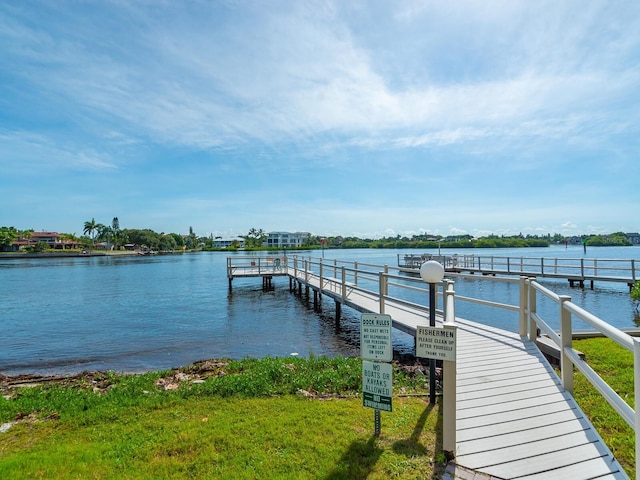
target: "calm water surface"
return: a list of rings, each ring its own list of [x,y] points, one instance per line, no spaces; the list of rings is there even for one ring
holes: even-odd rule
[[[86,370],[146,371],[186,365],[200,359],[225,357],[232,358],[298,355],[358,355],[359,313],[343,308],[340,333],[334,329],[334,302],[325,302],[323,313],[316,313],[307,301],[289,293],[287,278],[274,278],[275,289],[263,292],[260,279],[236,279],[230,293],[226,276],[226,253],[198,253],[172,256],[0,260],[0,372],[7,374],[26,373],[68,373]],[[544,282],[557,293],[571,295],[575,303],[618,327],[633,327],[638,321],[626,285],[597,283],[594,291],[569,288],[565,281]],[[478,255],[574,258],[640,258],[640,247],[589,249],[585,256],[581,247],[541,249],[495,249],[472,252]],[[456,280],[456,294],[515,304],[519,301],[517,289],[479,280]],[[326,250],[325,260],[338,259],[396,266],[398,254],[406,250]],[[518,318],[513,314],[457,302],[457,315],[514,330]],[[412,350],[413,340],[407,335],[394,332],[394,350],[406,354]],[[442,249],[443,254],[471,252]],[[427,303],[418,292],[413,300]]]

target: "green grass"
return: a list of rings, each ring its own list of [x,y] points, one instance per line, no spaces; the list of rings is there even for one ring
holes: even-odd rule
[[[106,374],[11,392],[11,398],[0,400],[0,422],[22,419],[0,437],[0,478],[133,478],[284,478],[354,478],[439,478],[445,465],[441,447],[438,406],[430,406],[424,396],[394,397],[394,412],[382,414],[382,436],[373,436],[373,410],[362,407],[359,395],[361,364],[359,359],[293,359],[285,358],[211,364],[188,369],[177,376],[172,372],[157,372],[138,376]],[[414,378],[398,370],[395,387],[405,392],[424,393],[424,377]],[[192,383],[195,378],[205,383]]]
[[[600,435],[631,478],[635,478],[635,433],[586,379],[582,374],[576,373],[574,379],[574,396],[581,408],[589,418]],[[634,401],[633,356],[631,352],[621,347],[611,340],[603,338],[579,340],[573,342],[573,348],[585,353],[587,363],[634,409]]]
[[[444,467],[439,404],[431,407],[425,397],[425,377],[413,375],[397,366],[394,370],[394,412],[382,414],[382,436],[373,436],[373,411],[362,406],[359,394],[361,387],[361,360],[357,358],[317,358],[267,358],[259,360],[204,362],[178,371],[154,372],[141,375],[94,374],[28,388],[4,389],[0,398],[0,424],[17,421],[8,431],[0,434],[0,478],[120,479],[207,478],[387,479],[440,478]],[[634,433],[579,372],[575,375],[575,398],[631,478],[635,477]],[[604,338],[575,341],[573,347],[585,353],[588,363],[633,407],[633,366],[631,353]]]

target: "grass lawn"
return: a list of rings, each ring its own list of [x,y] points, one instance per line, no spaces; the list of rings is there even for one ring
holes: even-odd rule
[[[22,419],[0,436],[0,478],[110,479],[207,478],[259,479],[266,478],[385,479],[440,478],[444,468],[444,457],[441,453],[439,406],[430,406],[425,396],[395,396],[393,413],[382,412],[382,433],[377,439],[374,435],[374,411],[363,407],[359,395],[361,365],[359,359],[268,359],[263,361],[219,362],[202,384],[202,375],[161,373],[138,376],[108,375],[76,380],[70,384],[21,389],[0,402],[0,422]],[[408,393],[424,392],[424,377],[417,380],[398,372],[396,385]]]
[[[259,360],[204,362],[178,371],[154,372],[142,375],[119,375],[111,372],[87,374],[31,387],[16,388],[5,386],[0,397],[0,478],[112,479],[211,478],[251,479],[277,478],[296,479],[440,479],[445,467],[441,441],[440,405],[429,406],[425,378],[395,364],[393,412],[382,412],[382,436],[374,437],[373,410],[363,407],[359,394],[361,387],[361,362],[359,358],[268,358]],[[576,374],[574,396],[631,478],[635,478],[634,433],[580,374]],[[633,355],[607,339],[591,339],[573,342],[575,348],[584,352],[590,365],[633,407]]]

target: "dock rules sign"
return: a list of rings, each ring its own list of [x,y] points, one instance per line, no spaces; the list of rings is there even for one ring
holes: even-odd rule
[[[383,314],[363,313],[361,316],[361,326],[360,331],[361,335],[360,342],[362,359],[389,362],[393,360],[392,339],[392,319],[390,315]]]

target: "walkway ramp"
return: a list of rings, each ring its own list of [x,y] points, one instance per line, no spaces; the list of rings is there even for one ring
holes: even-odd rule
[[[456,317],[457,339],[456,464],[500,479],[553,480],[623,479],[629,478],[570,394],[564,391],[559,377],[540,351],[527,337]],[[290,275],[317,291],[361,312],[380,313],[380,298],[372,293],[343,287],[336,278],[320,278],[316,276],[294,276],[293,270],[289,269]],[[416,326],[429,324],[425,314],[404,303],[386,299],[383,312],[392,316],[394,328],[415,335]]]
[[[457,330],[456,395],[456,439],[455,464],[461,468],[462,478],[475,478],[468,469],[499,479],[554,480],[623,479],[629,478],[570,394],[564,391],[559,377],[536,346],[527,337],[456,317]],[[404,301],[336,278],[294,268],[285,263],[277,273],[288,275],[291,283],[295,281],[314,290],[314,297],[328,296],[340,305],[348,306],[360,312],[385,313],[392,317],[393,327],[414,336],[417,326],[429,324],[424,306]],[[268,264],[271,270],[255,272],[255,267],[236,267],[229,263],[229,278],[236,276],[273,275],[274,267]]]
[[[512,333],[456,318],[458,326],[457,371],[457,448],[456,463],[499,478],[510,479],[627,479],[628,477],[594,428],[570,395],[563,391],[559,377],[534,344],[527,339]]]

